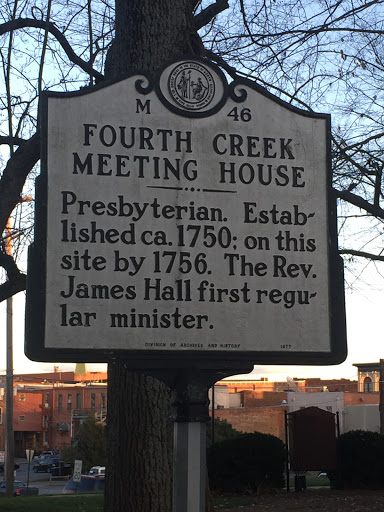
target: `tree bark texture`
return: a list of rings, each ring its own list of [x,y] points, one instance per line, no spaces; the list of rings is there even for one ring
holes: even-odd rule
[[[108,387],[108,408],[107,431],[108,440],[107,475],[105,494],[105,512],[171,512],[172,508],[172,425],[170,421],[170,389],[158,380],[133,372],[127,371],[121,361],[109,364]]]
[[[125,369],[123,361],[113,361],[108,368],[108,409],[107,432],[108,461],[105,497],[105,512],[172,512],[172,424],[170,420],[170,390],[160,381]],[[200,41],[193,27],[193,0],[116,0],[116,35],[106,60],[105,73],[107,79],[115,80],[134,72],[152,73],[171,60],[185,56],[199,53]]]
[[[105,77],[116,79],[125,75],[130,71],[150,72],[161,67],[167,62],[182,56],[199,54],[202,48],[202,44],[195,30],[192,10],[195,2],[188,0],[116,0],[115,37],[108,55],[105,68]]]

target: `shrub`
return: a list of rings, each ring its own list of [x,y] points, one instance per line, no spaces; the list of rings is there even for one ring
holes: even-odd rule
[[[83,422],[80,426],[76,434],[74,441],[73,446],[66,448],[62,453],[62,457],[64,461],[73,463],[77,459],[82,460],[82,472],[88,472],[91,467],[97,465],[105,466],[106,460],[106,442],[105,429],[96,419],[94,414],[90,414]]]
[[[251,434],[242,434],[232,439],[225,440],[212,446],[208,451],[207,462],[211,489],[223,491],[238,492],[251,491],[260,493],[264,488],[281,488],[284,484],[285,447],[282,441],[274,436],[255,432]]]
[[[331,486],[339,488],[353,488],[384,489],[384,437],[378,433],[369,431],[355,430],[341,435],[338,440],[339,468],[339,472],[330,474]]]
[[[218,443],[227,439],[231,439],[237,437],[243,433],[238,431],[232,427],[233,426],[224,419],[216,418],[214,420],[214,443]],[[207,423],[207,446],[211,446],[212,442],[212,420]]]

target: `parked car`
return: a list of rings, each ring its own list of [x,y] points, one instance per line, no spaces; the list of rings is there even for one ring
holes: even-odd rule
[[[60,454],[56,451],[52,450],[48,450],[48,451],[39,452],[35,452],[34,459],[34,461],[36,461],[44,459],[48,457],[58,457],[59,455]]]
[[[43,451],[41,455],[42,457],[47,456],[52,456],[50,457],[56,456],[59,454],[57,453],[59,452],[55,451],[49,450],[51,451]]]
[[[69,479],[62,492],[62,493],[66,494],[68,493],[83,492],[104,491],[105,477],[101,476],[89,475],[81,475],[81,482],[74,482],[73,477]]]
[[[52,476],[67,476],[72,474],[72,464],[70,463],[65,463],[62,461],[57,461],[51,466],[49,470]]]
[[[6,465],[2,462],[0,462],[0,473],[4,472],[5,466]],[[14,465],[14,469],[16,470],[20,468],[19,464],[15,463]]]
[[[89,472],[90,475],[105,475],[105,466],[95,466],[91,468]]]
[[[53,466],[58,464],[59,460],[59,458],[55,457],[44,457],[35,461],[34,460],[33,471],[36,472],[50,472],[52,467]]]
[[[33,485],[28,486],[24,483],[20,481],[14,481],[14,496],[39,495],[39,488]],[[0,484],[0,492],[3,493],[6,491],[6,481],[1,481]]]

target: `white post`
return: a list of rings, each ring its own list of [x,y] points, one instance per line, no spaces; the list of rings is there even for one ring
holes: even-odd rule
[[[174,424],[174,473],[173,496],[173,512],[205,512],[206,490],[206,422],[176,422]]]

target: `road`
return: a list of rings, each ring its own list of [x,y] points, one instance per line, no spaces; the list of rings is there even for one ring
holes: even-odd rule
[[[62,491],[67,481],[67,477],[55,478],[51,479],[50,473],[36,473],[32,471],[33,461],[30,466],[29,477],[29,484],[39,487],[39,495],[56,494],[61,494]],[[23,481],[22,482],[27,484],[28,476],[28,464],[26,459],[17,459],[16,462],[21,466],[16,472],[15,480]]]

